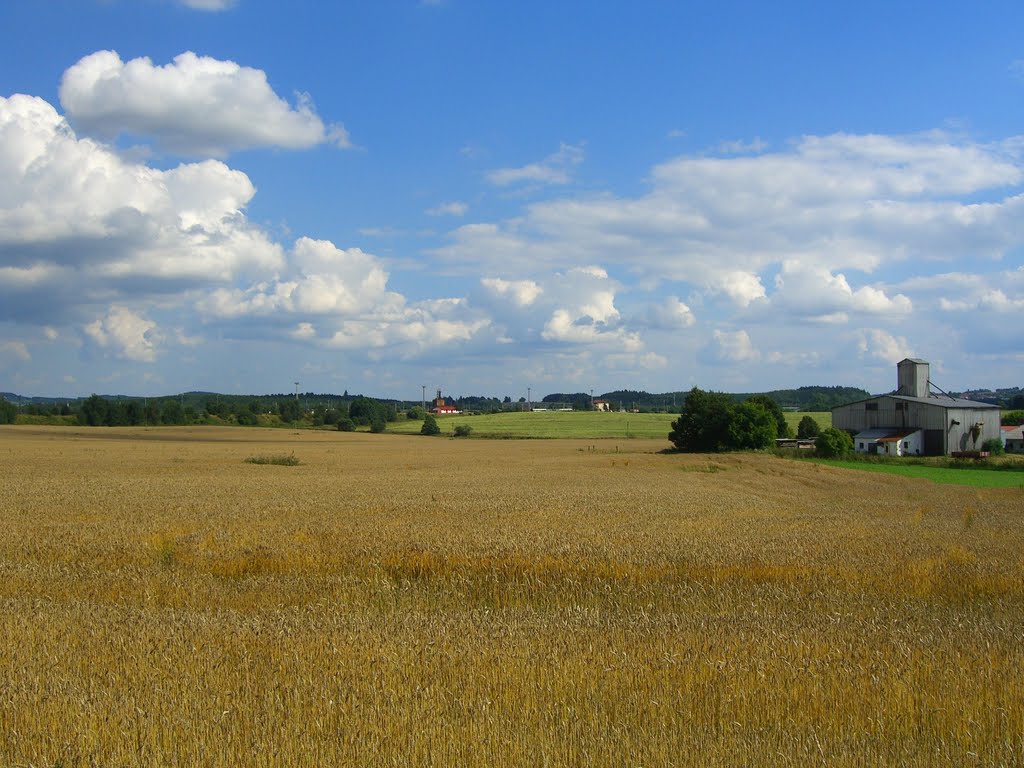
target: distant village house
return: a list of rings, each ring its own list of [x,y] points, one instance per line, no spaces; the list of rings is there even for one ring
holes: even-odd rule
[[[434,414],[441,415],[458,414],[461,412],[453,405],[448,405],[446,400],[442,395],[442,391],[438,388],[434,404],[430,411]]]

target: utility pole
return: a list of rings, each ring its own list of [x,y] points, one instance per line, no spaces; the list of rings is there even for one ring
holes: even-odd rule
[[[531,387],[528,387],[528,394],[527,401],[528,411],[532,411]]]
[[[298,403],[298,399],[299,401],[298,392],[300,382],[296,381],[294,382],[295,390],[295,398]]]
[[[422,385],[421,407],[425,414],[426,411],[425,404],[425,385]]]

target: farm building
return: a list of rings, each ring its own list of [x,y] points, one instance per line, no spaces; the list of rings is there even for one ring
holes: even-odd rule
[[[941,455],[958,452],[980,450],[985,440],[1001,438],[1000,410],[997,406],[933,393],[929,373],[930,365],[924,360],[906,359],[898,363],[898,387],[894,392],[832,408],[832,426],[853,433],[855,451],[896,455]]]
[[[1004,446],[1004,450],[1008,453],[1024,453],[1024,426],[1004,426],[1002,435]]]
[[[598,411],[610,412],[612,409],[611,403],[609,401],[602,399],[596,399],[592,401],[594,409]]]

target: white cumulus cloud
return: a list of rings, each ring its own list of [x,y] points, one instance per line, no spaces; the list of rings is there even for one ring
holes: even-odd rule
[[[754,346],[747,331],[743,330],[731,331],[723,331],[717,329],[713,331],[711,340],[702,353],[702,358],[707,362],[714,364],[727,364],[753,362],[759,360],[761,356],[760,352]]]
[[[857,351],[861,358],[871,361],[888,364],[894,364],[905,358],[915,356],[906,338],[894,335],[883,329],[863,329],[857,332]]]
[[[684,303],[677,297],[670,297],[659,303],[652,303],[648,309],[648,322],[651,327],[669,330],[692,327],[697,320],[689,306]]]
[[[507,280],[500,278],[481,278],[481,284],[492,293],[497,296],[510,298],[517,306],[524,307],[531,305],[543,292],[543,288],[536,282],[532,280]]]
[[[154,362],[156,358],[157,325],[141,315],[125,307],[115,306],[104,317],[98,318],[84,327],[85,332],[99,347],[112,349],[118,357],[139,362]]]
[[[274,92],[264,71],[186,51],[162,67],[143,57],[124,62],[116,52],[107,50],[87,55],[65,71],[59,90],[60,102],[74,125],[81,131],[109,140],[119,135],[150,138],[160,147],[183,155],[220,157],[240,149],[261,147],[308,148],[326,142],[349,147],[348,135],[342,125],[324,125],[307,94],[298,94],[294,107]]]
[[[803,264],[794,260],[785,260],[775,280],[776,292],[771,296],[772,306],[821,322],[841,322],[847,318],[851,312],[875,315],[907,315],[913,310],[911,299],[901,293],[890,296],[882,289],[871,286],[866,286],[853,290],[844,274],[834,274],[825,267],[812,264]]]
[[[0,243],[0,319],[43,313],[101,301],[106,305],[124,295],[157,294],[227,282],[249,271],[276,270],[282,262],[280,248],[245,218],[244,209],[256,191],[246,174],[213,160],[178,166],[165,171],[125,160],[99,143],[78,137],[46,101],[22,94],[0,100]]]

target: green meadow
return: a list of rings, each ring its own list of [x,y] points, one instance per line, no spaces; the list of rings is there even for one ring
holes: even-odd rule
[[[549,439],[564,438],[587,439],[666,439],[677,414],[667,413],[614,413],[587,411],[535,411],[531,412],[507,412],[495,414],[438,416],[437,420],[443,434],[451,434],[458,425],[472,426],[472,437],[515,439]],[[414,434],[420,431],[423,422],[401,418],[388,424],[387,430],[394,433]],[[827,412],[810,413],[822,428],[831,426],[831,414]],[[808,413],[786,413],[786,418],[794,433],[801,418]]]
[[[878,462],[827,460],[819,460],[822,464],[847,469],[896,475],[903,477],[925,479],[938,483],[983,488],[1024,488],[1024,463],[1006,464],[985,468],[966,468],[897,462]]]

